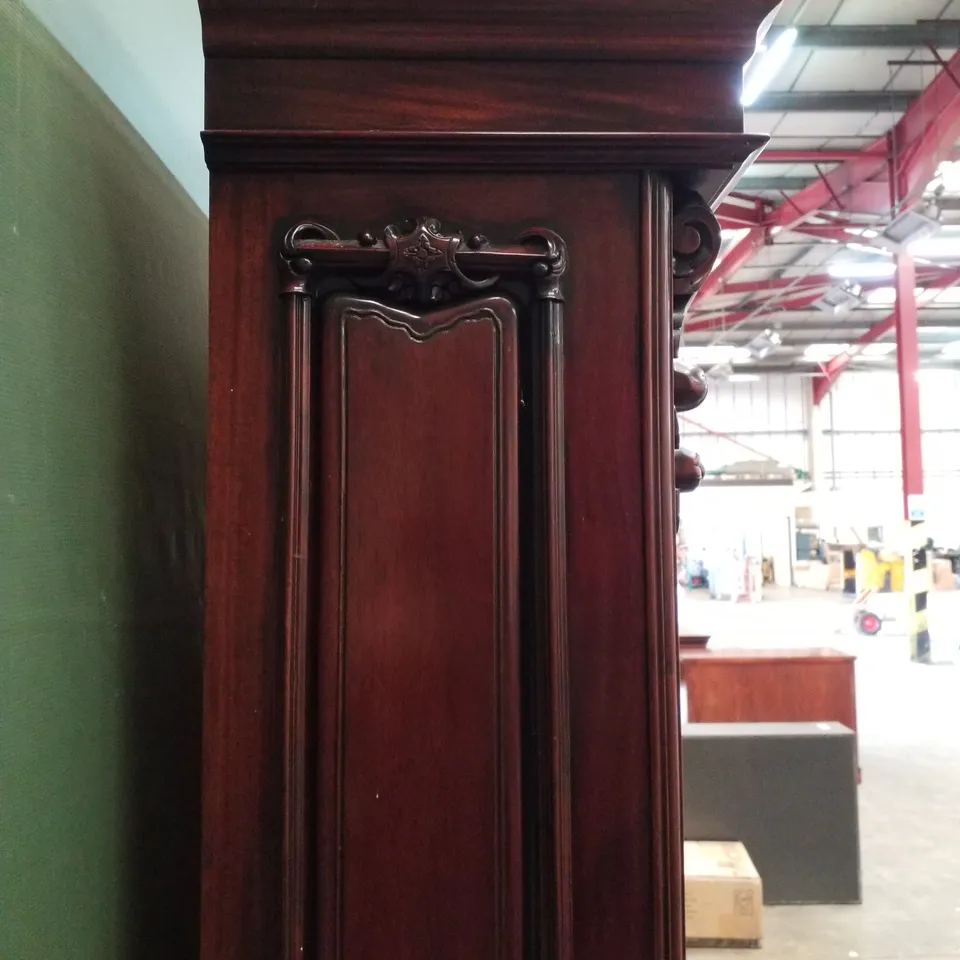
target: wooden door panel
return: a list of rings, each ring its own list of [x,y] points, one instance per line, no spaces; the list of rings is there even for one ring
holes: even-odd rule
[[[421,316],[355,297],[335,297],[323,309],[319,537],[322,569],[318,640],[320,659],[320,906],[322,957],[463,958],[517,960],[520,956],[519,662],[517,488],[517,313],[510,301],[498,296]]]

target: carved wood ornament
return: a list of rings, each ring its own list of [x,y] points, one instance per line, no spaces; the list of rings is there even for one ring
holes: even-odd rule
[[[286,302],[288,389],[287,416],[286,673],[284,887],[285,959],[296,960],[317,937],[323,957],[348,957],[359,934],[342,920],[351,887],[342,870],[352,822],[345,807],[348,652],[351,644],[349,515],[351,444],[365,439],[351,428],[351,350],[365,351],[362,363],[377,362],[365,331],[374,326],[401,335],[414,351],[469,328],[487,328],[492,335],[494,482],[495,587],[496,813],[493,839],[497,892],[491,927],[495,957],[520,960],[524,930],[550,957],[563,958],[571,941],[569,738],[563,430],[563,279],[567,246],[555,232],[538,228],[523,231],[512,244],[497,247],[481,234],[444,233],[437,219],[423,218],[344,242],[326,225],[304,222],[287,231],[281,249],[281,292]],[[319,458],[310,448],[316,430],[311,370],[321,370],[324,420]],[[321,690],[309,690],[311,625],[319,620],[319,673]],[[310,703],[321,702],[319,759],[311,750]],[[320,902],[319,931],[313,934],[304,904]],[[526,883],[529,916],[515,914]],[[320,875],[311,877],[311,850],[319,851]],[[311,585],[321,567],[322,588],[316,603]],[[365,602],[377,605],[377,592],[370,589]],[[521,739],[521,723],[537,734]],[[308,533],[319,526],[322,532],[315,542]],[[394,345],[389,361],[402,363]],[[311,490],[322,488],[316,508]]]
[[[681,190],[674,197],[673,237],[674,247],[674,351],[675,359],[681,343],[684,315],[690,303],[716,262],[721,246],[721,233],[719,224],[711,209],[697,193]],[[698,367],[692,367],[674,359],[674,402],[678,412],[687,412],[697,408],[707,397],[707,384],[704,372]],[[678,493],[691,492],[699,486],[706,474],[698,455],[679,446],[679,423],[675,418],[675,457],[676,485]],[[677,523],[679,529],[679,508]]]

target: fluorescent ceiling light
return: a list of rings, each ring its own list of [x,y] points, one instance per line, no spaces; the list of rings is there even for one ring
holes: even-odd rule
[[[913,245],[939,232],[941,228],[939,211],[932,207],[925,211],[906,210],[901,213],[882,231],[881,240],[885,245],[898,252],[912,249]]]
[[[954,359],[960,359],[960,341],[954,341],[945,345],[942,349],[941,353],[945,358]]]
[[[944,187],[945,192],[952,194],[960,194],[960,162],[956,161],[944,161],[939,164],[936,174],[936,177]]]
[[[749,232],[748,228],[734,230],[728,229],[721,230],[721,238],[723,243],[730,243],[737,242]]]
[[[761,360],[765,358],[777,348],[781,345],[781,337],[778,331],[768,329],[754,338],[747,346],[747,350],[754,359]]]
[[[679,358],[686,363],[702,366],[735,362],[745,362],[751,358],[750,351],[746,348],[727,345],[714,345],[698,347],[681,347],[679,351]]]
[[[869,292],[866,296],[866,302],[871,305],[893,305],[896,301],[896,288],[891,286],[878,288]]]
[[[960,304],[960,287],[952,287],[944,290],[936,294],[935,299],[936,303],[941,304]]]
[[[896,269],[894,262],[878,261],[848,262],[836,262],[828,266],[828,272],[830,276],[839,279],[862,279],[885,278],[894,276]]]
[[[752,106],[777,75],[786,63],[798,36],[798,31],[792,27],[782,31],[771,45],[762,44],[745,70],[744,82],[741,103],[744,107]]]
[[[918,382],[922,381],[926,382],[935,381],[939,381],[942,383],[946,380],[955,380],[956,376],[956,371],[949,368],[940,368],[935,367],[918,370],[915,375]]]
[[[804,358],[810,361],[817,362],[826,362],[833,359],[837,356],[846,352],[850,349],[850,345],[845,343],[841,344],[833,343],[822,343],[808,345],[804,352]]]
[[[891,342],[889,343],[873,343],[864,345],[856,356],[866,360],[871,360],[882,359],[886,357],[896,349],[896,343]]]
[[[896,302],[897,296],[895,287],[881,287],[871,291],[866,296],[866,301],[868,305],[879,306],[893,306]],[[915,296],[918,300],[925,293],[925,289],[921,287],[917,287],[914,291]]]
[[[948,236],[930,237],[913,242],[908,245],[909,253],[916,257],[933,260],[955,260],[960,259],[960,236],[956,235]]]
[[[728,376],[727,380],[732,383],[738,383],[757,382],[762,378],[757,374],[741,373],[733,373]]]
[[[826,313],[836,315],[847,312],[862,303],[862,289],[860,285],[847,281],[841,285],[828,288],[813,304],[814,308]]]
[[[878,246],[874,246],[857,242],[850,241],[845,243],[846,248],[853,251],[865,253],[872,256],[892,257],[893,254],[888,250]]]

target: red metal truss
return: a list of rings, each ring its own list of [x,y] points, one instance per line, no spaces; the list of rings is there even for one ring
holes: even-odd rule
[[[848,350],[832,359],[824,365],[821,377],[813,381],[813,399],[815,405],[819,405],[829,392],[833,385],[851,361],[855,359],[862,351],[865,346],[875,342],[894,329],[896,322],[896,312],[871,326]]]
[[[705,280],[694,301],[702,304],[710,296],[720,291],[728,278],[732,276],[754,256],[767,242],[767,228],[754,228],[748,230],[739,238],[733,242],[723,254],[715,267]]]
[[[842,209],[851,212],[876,214],[889,217],[916,198],[933,176],[939,163],[952,155],[960,133],[960,89],[953,77],[960,73],[960,55],[959,51],[912,104],[890,133],[879,138],[861,151],[843,161],[775,208],[762,224],[754,224],[733,243],[707,279],[696,298],[701,304],[723,288],[725,284],[765,243],[770,229],[774,227],[795,228],[819,211]],[[749,209],[735,204],[735,211],[721,209],[721,213],[729,213],[740,226],[749,218]],[[895,172],[894,183],[890,184],[892,168]]]
[[[727,285],[722,292],[726,295],[738,294],[752,299],[737,304],[733,312],[728,308],[704,309],[696,312],[684,323],[684,331],[690,333],[729,328],[753,317],[772,316],[781,312],[810,310],[825,290],[838,282],[827,274],[813,274],[805,277],[777,279]],[[954,267],[924,266],[916,271],[916,286],[929,290],[941,290],[960,284],[960,269]],[[862,292],[867,292],[894,287],[894,278],[868,280],[859,284]]]
[[[799,291],[813,288],[822,289],[837,284],[837,279],[827,274],[811,274],[801,277],[787,277],[728,284],[724,287],[724,295],[756,295],[772,294],[787,289]],[[917,267],[917,285],[921,287],[940,288],[960,282],[960,270],[954,266],[928,265],[924,264]],[[892,278],[868,280],[860,283],[861,288],[866,291],[893,286]]]
[[[899,258],[896,280],[887,284],[895,283],[897,292],[897,307],[893,313],[871,326],[848,350],[829,361],[823,368],[823,376],[814,382],[813,393],[814,403],[819,404],[845,369],[860,353],[863,347],[878,340],[891,331],[897,329],[898,349],[902,348],[901,335],[904,331],[916,341],[918,323],[915,290],[918,285],[928,290],[946,290],[960,283],[960,270],[954,267],[940,271],[936,277],[930,277],[926,270],[917,270],[911,258],[904,256]],[[915,362],[916,343],[912,354],[907,359]],[[898,366],[901,359],[898,355]]]

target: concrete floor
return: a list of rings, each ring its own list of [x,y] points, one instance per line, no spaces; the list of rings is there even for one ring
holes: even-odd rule
[[[960,957],[960,669],[952,662],[960,658],[960,593],[931,594],[930,625],[938,667],[910,664],[907,638],[891,623],[877,639],[860,638],[850,627],[851,603],[836,594],[772,589],[758,605],[711,601],[700,590],[680,598],[681,631],[712,634],[711,646],[801,647],[830,646],[856,654],[859,740],[862,777],[860,796],[863,902],[861,906],[765,907],[763,948],[756,950],[689,950],[689,960],[735,960],[739,958],[809,960],[895,960],[937,960]]]

